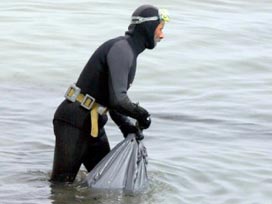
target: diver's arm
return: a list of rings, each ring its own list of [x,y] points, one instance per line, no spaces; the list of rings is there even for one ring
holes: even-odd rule
[[[125,138],[128,134],[133,133],[138,133],[138,128],[131,122],[127,116],[125,116],[114,110],[110,110],[109,112],[112,119],[118,126]]]
[[[109,95],[110,109],[113,109],[124,115],[129,116],[137,120],[142,127],[144,129],[149,127],[150,123],[148,120],[150,114],[146,110],[137,104],[131,102],[127,94],[128,84],[128,79],[130,68],[132,64],[133,60],[133,54],[123,47],[121,43],[116,43],[110,50],[107,56],[107,60],[109,68]]]

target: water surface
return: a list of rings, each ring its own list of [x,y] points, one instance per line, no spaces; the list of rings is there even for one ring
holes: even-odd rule
[[[133,196],[120,193],[96,193],[80,185],[86,174],[86,170],[82,167],[74,184],[55,186],[48,182],[51,172],[54,147],[54,136],[52,128],[52,119],[55,109],[63,99],[63,95],[68,85],[75,81],[92,53],[105,40],[124,34],[129,22],[129,16],[137,6],[147,2],[109,1],[76,0],[62,1],[42,0],[38,1],[28,0],[22,1],[14,0],[0,2],[0,63],[1,67],[0,76],[0,166],[0,195],[1,203],[43,203],[104,203],[195,204],[272,204],[272,130],[271,126],[272,116],[272,57],[272,2],[268,0],[250,2],[243,0],[171,0],[149,1],[149,3],[168,9],[171,15],[171,21],[165,28],[166,38],[152,51],[148,50],[139,56],[137,75],[129,94],[133,101],[138,101],[152,113],[152,127],[145,132],[146,136],[144,142],[148,150],[150,186],[146,192]],[[122,140],[122,136],[111,120],[106,127],[111,146]]]

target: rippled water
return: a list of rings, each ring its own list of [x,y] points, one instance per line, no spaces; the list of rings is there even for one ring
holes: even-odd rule
[[[56,203],[122,203],[221,204],[272,204],[272,102],[272,2],[268,0],[253,1],[239,0],[171,0],[149,1],[149,3],[168,9],[171,15],[171,21],[165,28],[166,38],[153,51],[146,51],[139,57],[137,75],[129,96],[135,101],[138,101],[151,112],[153,120],[152,127],[145,132],[146,136],[144,141],[149,154],[149,167],[150,186],[147,192],[133,196],[120,193],[95,193],[81,186],[80,182],[86,175],[85,168],[81,169],[75,183],[71,185],[52,186],[48,181],[50,176],[53,157],[54,139],[51,122],[54,111],[62,99],[67,86],[76,80],[83,67],[96,47],[107,39],[123,34],[128,26],[129,16],[136,7],[146,1],[131,2],[123,0],[118,1],[66,0],[55,1],[49,0],[0,1],[0,62],[1,68],[0,81],[0,197],[1,203]],[[122,139],[117,127],[110,121],[106,127],[112,147]]]

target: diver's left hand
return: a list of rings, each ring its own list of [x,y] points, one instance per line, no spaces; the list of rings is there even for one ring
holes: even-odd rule
[[[144,139],[144,135],[142,131],[143,130],[138,129],[138,132],[137,132],[135,137],[137,141],[138,140],[143,140]]]
[[[138,128],[134,125],[130,124],[126,124],[126,125],[119,126],[120,129],[123,134],[123,135],[125,138],[129,135],[128,134],[134,133],[137,134],[138,132]]]

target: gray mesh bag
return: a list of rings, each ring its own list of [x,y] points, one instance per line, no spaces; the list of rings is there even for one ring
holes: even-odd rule
[[[96,166],[91,172],[89,172],[86,178],[86,181],[89,187],[97,189],[119,190],[123,190],[126,192],[138,192],[144,190],[148,186],[147,165],[147,152],[142,140],[135,140],[136,134],[129,134],[126,138],[114,147]]]

